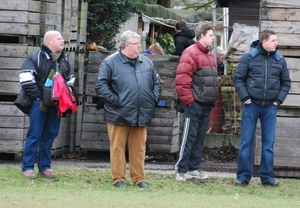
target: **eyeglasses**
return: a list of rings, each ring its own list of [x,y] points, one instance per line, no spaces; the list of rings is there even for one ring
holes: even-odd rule
[[[139,42],[135,42],[137,43],[129,43],[127,44],[137,45],[141,45],[141,43]]]

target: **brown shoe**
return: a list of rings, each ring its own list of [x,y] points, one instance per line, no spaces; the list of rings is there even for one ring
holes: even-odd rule
[[[39,175],[43,177],[49,178],[49,179],[57,177],[56,176],[56,175],[51,169],[47,169],[42,172],[39,172]]]
[[[22,173],[25,177],[30,178],[36,178],[36,175],[33,170],[25,170],[27,171],[23,171]]]

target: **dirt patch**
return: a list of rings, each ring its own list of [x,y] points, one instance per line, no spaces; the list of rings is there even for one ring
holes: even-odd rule
[[[234,146],[229,144],[229,145],[219,147],[209,148],[204,148],[203,153],[202,161],[201,165],[201,169],[212,172],[236,172],[237,161],[238,151]]]
[[[203,148],[203,155],[201,165],[201,170],[205,171],[214,172],[227,172],[232,173],[236,172],[236,165],[238,150],[233,147],[235,146],[229,145],[224,146],[211,148]],[[86,152],[78,151],[68,153],[63,156],[64,159],[76,159],[81,160],[96,161],[109,162],[109,152],[90,151]],[[154,153],[154,157],[150,160],[146,160],[146,164],[153,164],[161,166],[166,166],[175,165],[177,156],[177,154],[170,154]]]

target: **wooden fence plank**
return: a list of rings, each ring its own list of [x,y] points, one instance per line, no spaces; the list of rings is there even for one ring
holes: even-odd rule
[[[25,23],[27,24],[21,23],[4,23],[0,22],[0,33],[5,34],[9,34],[26,35],[33,35],[38,36],[39,34],[39,32],[40,26],[35,24],[31,24]]]
[[[277,0],[261,0],[261,7],[270,7],[287,8],[300,8],[300,1],[298,0],[291,0],[287,1]]]
[[[297,35],[298,37],[300,32],[299,30],[300,28],[300,22],[281,21],[277,21],[273,20],[274,21],[266,20],[268,21],[262,20],[260,22],[261,26],[261,30],[268,29],[275,31],[278,34],[276,35],[280,35],[280,38],[278,38],[278,44],[281,45],[287,45],[282,43],[288,42],[287,41],[287,38],[283,35],[288,34],[290,38]]]
[[[297,9],[293,8],[285,9],[287,8],[274,8],[265,7],[261,8],[261,14],[260,16],[261,20],[274,21],[278,20],[280,21],[291,22],[295,21],[298,22],[300,18],[300,8]]]
[[[13,153],[22,152],[23,150],[23,141],[19,140],[0,140],[1,141],[0,150],[1,153]]]
[[[10,94],[15,95],[19,93],[21,89],[20,83],[18,82],[13,82],[1,81],[0,84],[0,94]]]

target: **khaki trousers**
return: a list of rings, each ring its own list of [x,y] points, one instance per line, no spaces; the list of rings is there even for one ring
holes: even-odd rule
[[[108,133],[108,137],[110,141],[110,161],[112,176],[112,180],[113,184],[119,181],[125,181],[126,173],[126,160],[125,156],[126,142],[128,148],[129,158],[130,172],[130,176],[134,184],[135,185],[145,180],[144,164],[145,160],[145,149],[147,134],[147,126],[140,127],[136,127],[127,125],[116,125],[111,123],[107,123]]]

